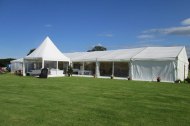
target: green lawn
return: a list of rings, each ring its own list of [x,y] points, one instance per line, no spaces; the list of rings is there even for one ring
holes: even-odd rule
[[[90,78],[70,77],[54,78],[42,79],[30,77],[21,77],[8,74],[0,75],[0,126],[61,126],[65,125],[98,126],[104,125],[107,126],[114,126],[118,125],[125,126],[190,126],[190,84],[177,84],[167,83],[143,82],[122,80],[100,79]]]

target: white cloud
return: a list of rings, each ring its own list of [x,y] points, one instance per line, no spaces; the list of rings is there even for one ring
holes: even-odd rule
[[[184,20],[180,23],[183,25],[187,25],[185,26],[180,26],[172,27],[164,28],[150,29],[143,32],[141,33],[146,34],[157,34],[172,35],[186,36],[190,36],[190,18],[188,18]]]
[[[98,36],[105,37],[113,37],[113,34],[109,33],[104,33],[102,34],[98,34]]]
[[[138,36],[137,37],[137,38],[142,39],[150,39],[154,38],[154,35],[143,34]]]
[[[180,26],[178,27],[172,27],[168,28],[154,29],[147,30],[142,33],[146,34],[144,33],[149,34],[147,33],[152,34],[154,33],[155,34],[161,33],[159,34],[172,35],[177,35],[186,36],[190,36],[190,26]]]
[[[190,18],[188,18],[184,20],[180,23],[183,25],[190,25]]]
[[[181,44],[177,43],[170,42],[165,40],[164,38],[169,35],[182,36],[190,37],[190,18],[188,18],[184,20],[180,23],[183,25],[180,26],[164,28],[161,28],[149,29],[142,32],[141,35],[140,35],[136,37],[141,38],[143,39],[138,42],[140,44],[138,45],[147,46],[153,45],[155,46],[161,44],[161,46],[164,41],[164,44],[169,46],[170,44],[170,46],[174,44],[176,45],[174,46],[181,46]],[[188,57],[190,57],[190,44],[185,44],[186,49]],[[153,36],[155,38],[150,38]],[[147,38],[145,39],[142,38]]]
[[[44,27],[49,28],[54,26],[50,24],[45,24]]]

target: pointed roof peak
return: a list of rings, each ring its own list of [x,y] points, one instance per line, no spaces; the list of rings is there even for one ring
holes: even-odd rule
[[[52,42],[53,43],[49,36],[46,36],[46,37],[43,42]]]
[[[63,55],[63,54],[56,46],[51,39],[47,36],[41,44],[36,50],[26,57],[27,58],[43,58],[44,60],[48,60],[63,61],[69,61],[70,59]]]
[[[49,36],[46,36],[45,40],[51,40]]]

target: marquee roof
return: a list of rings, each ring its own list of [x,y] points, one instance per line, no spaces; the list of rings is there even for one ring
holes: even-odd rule
[[[180,47],[147,47],[141,52],[134,56],[133,55],[133,60],[147,60],[145,59],[150,60],[150,59],[154,60],[162,60],[166,59],[167,60],[172,59],[170,60],[177,58],[175,57],[179,57],[178,56],[184,47],[178,46]]]
[[[63,53],[71,59],[71,61],[79,62],[82,61],[120,61],[139,60],[175,60],[176,58],[185,47],[177,46],[179,47],[146,47],[142,48],[124,49],[115,50],[105,51],[85,52]]]
[[[12,60],[11,63],[22,63],[23,62],[23,58],[19,58],[21,59]]]
[[[49,37],[46,37],[45,39],[40,46],[29,55],[24,58],[25,59],[29,59],[42,58],[43,60],[54,61],[70,61],[70,59],[63,54],[54,44]]]

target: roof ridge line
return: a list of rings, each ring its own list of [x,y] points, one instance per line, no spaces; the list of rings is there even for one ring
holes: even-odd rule
[[[131,61],[133,58],[134,57],[149,47],[143,47],[145,48],[140,51],[135,55],[130,58]]]
[[[182,48],[179,52],[177,56],[176,55],[176,59],[182,51],[185,47],[186,46],[181,46]]]

